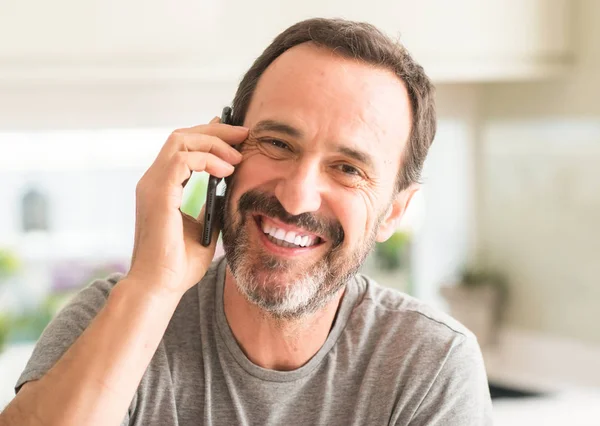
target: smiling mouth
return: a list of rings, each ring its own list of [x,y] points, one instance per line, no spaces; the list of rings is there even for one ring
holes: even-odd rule
[[[287,230],[277,224],[269,218],[262,216],[255,216],[255,220],[259,228],[270,242],[280,247],[295,249],[304,249],[313,248],[324,243],[324,240],[320,237],[316,235],[299,229],[291,230]]]

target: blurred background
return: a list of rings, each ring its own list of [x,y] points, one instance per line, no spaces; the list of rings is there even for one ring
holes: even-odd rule
[[[600,2],[595,0],[432,0],[316,1],[292,2],[223,0],[125,0],[0,1],[0,410],[13,396],[13,386],[43,328],[71,296],[94,279],[115,271],[127,272],[133,237],[136,183],[173,129],[207,122],[231,102],[240,77],[276,34],[298,20],[314,16],[341,17],[371,22],[403,42],[436,83],[440,128],[426,164],[422,189],[397,233],[370,256],[363,270],[384,284],[398,288],[453,314],[476,333],[483,349],[494,401],[494,416],[497,425],[593,425],[600,419],[600,99]],[[204,197],[205,176],[196,175],[186,190],[184,210],[197,213]]]

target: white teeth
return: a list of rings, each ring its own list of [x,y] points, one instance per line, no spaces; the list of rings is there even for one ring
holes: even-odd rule
[[[262,229],[264,233],[272,237],[271,241],[281,246],[286,247],[300,246],[305,247],[311,246],[315,244],[316,238],[306,235],[302,236],[293,231],[286,232],[285,230],[274,227],[269,224],[262,222]]]
[[[285,231],[281,229],[277,229],[275,233],[274,237],[280,240],[284,240],[285,238],[286,233]]]
[[[294,243],[296,235],[296,233],[292,231],[288,231],[283,239],[287,242],[290,243]]]

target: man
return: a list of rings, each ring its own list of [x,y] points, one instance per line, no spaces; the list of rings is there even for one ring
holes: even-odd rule
[[[233,127],[217,122],[174,131],[138,185],[135,244],[130,271],[125,277],[112,276],[83,290],[46,329],[16,387],[18,394],[1,417],[1,425],[349,425],[489,425],[491,405],[480,351],[473,335],[450,318],[401,293],[381,287],[356,272],[376,241],[384,241],[392,234],[418,187],[419,174],[436,129],[432,86],[423,71],[403,49],[369,25],[339,20],[313,19],[296,24],[277,37],[244,76],[233,103]],[[211,263],[215,245],[205,248],[199,244],[201,224],[180,213],[182,190],[193,170],[227,178],[228,187],[223,209],[223,239],[226,257]]]

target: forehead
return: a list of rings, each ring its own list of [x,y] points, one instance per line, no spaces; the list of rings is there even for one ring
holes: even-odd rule
[[[378,68],[366,63],[342,57],[329,49],[316,46],[310,43],[304,43],[286,51],[267,68],[259,81],[246,115],[245,125],[251,127],[261,120],[277,120],[298,128],[309,138],[316,139],[325,143],[343,143],[370,150],[372,155],[385,154],[386,158],[395,161],[393,153],[399,155],[410,133],[411,119],[409,98],[403,82],[389,70]]]

